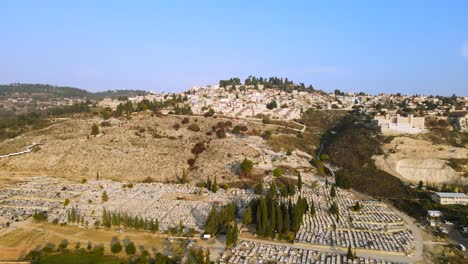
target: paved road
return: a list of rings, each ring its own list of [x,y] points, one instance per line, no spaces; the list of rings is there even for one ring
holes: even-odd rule
[[[408,225],[413,235],[415,242],[415,252],[413,256],[411,257],[411,261],[419,261],[423,260],[423,243],[424,243],[421,230],[416,224],[416,220],[405,214],[397,209],[391,205],[387,205],[392,208],[393,211],[405,221]]]

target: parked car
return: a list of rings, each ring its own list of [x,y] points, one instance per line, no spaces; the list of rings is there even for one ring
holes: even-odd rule
[[[460,242],[460,245],[459,243],[457,247],[462,251],[466,251],[466,247],[462,244]]]

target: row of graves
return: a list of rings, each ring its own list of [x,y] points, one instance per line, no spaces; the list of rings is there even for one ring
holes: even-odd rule
[[[407,225],[402,218],[397,215],[382,202],[370,200],[368,201],[353,200],[348,191],[337,188],[335,197],[331,197],[331,184],[319,182],[316,188],[303,188],[300,195],[306,198],[309,204],[313,203],[316,211],[315,216],[309,212],[304,215],[302,225],[296,234],[295,243],[301,244],[301,243],[333,246],[344,249],[349,247],[377,251],[384,251],[402,255],[411,255],[415,249],[415,244],[413,236]],[[333,203],[338,206],[338,213],[332,213],[330,209]]]
[[[244,240],[239,242],[234,248],[225,252],[221,257],[219,262],[225,264],[229,263],[234,264],[269,263],[287,264],[291,263],[300,264],[347,264],[354,263],[377,264],[390,264],[395,262],[370,258],[358,257],[354,256],[349,258],[346,254],[330,253],[306,249],[297,248],[293,246],[265,244],[263,243],[247,241]]]
[[[185,184],[144,183],[124,184],[109,180],[93,180],[88,182],[88,190],[84,191],[77,199],[72,200],[68,206],[54,209],[49,214],[49,218],[58,218],[60,222],[70,222],[70,215],[71,209],[80,220],[78,224],[88,226],[103,224],[103,215],[105,210],[111,217],[117,216],[118,220],[112,222],[112,226],[121,227],[120,220],[126,217],[135,218],[146,223],[152,222],[158,222],[158,229],[162,231],[177,227],[182,224],[185,230],[192,229],[202,232],[207,217],[213,205],[220,206],[233,202],[237,203],[238,207],[245,207],[254,196],[253,192],[236,189],[221,189],[214,193],[203,188]],[[103,201],[103,192],[107,193],[107,201]]]
[[[2,218],[0,227],[7,227],[11,222],[24,220],[39,212],[46,215],[46,220],[58,224],[74,224],[83,227],[90,227],[103,225],[104,212],[109,215],[108,219],[118,216],[119,221],[112,220],[112,226],[122,227],[121,221],[125,217],[145,223],[158,222],[158,229],[164,231],[182,224],[185,229],[193,229],[197,231],[202,231],[207,217],[213,205],[220,206],[233,202],[237,203],[239,208],[245,208],[254,196],[252,191],[237,189],[221,189],[214,193],[206,189],[186,184],[140,183],[128,184],[107,180],[93,180],[82,183],[76,183],[57,178],[45,177],[34,177],[12,187],[0,188],[0,214]],[[143,229],[150,228],[144,225]]]
[[[34,177],[11,187],[7,187],[0,189],[0,214],[3,220],[0,224],[0,227],[6,227],[11,223],[24,220],[32,216],[36,212],[44,213],[54,208],[61,207],[66,199],[73,199],[87,188],[81,184],[75,184],[57,178],[45,177]]]

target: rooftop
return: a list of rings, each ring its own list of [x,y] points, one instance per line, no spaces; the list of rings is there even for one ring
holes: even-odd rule
[[[450,198],[456,198],[454,197],[461,198],[468,198],[468,196],[464,193],[458,193],[442,192],[436,192],[435,195],[436,193],[439,197]]]

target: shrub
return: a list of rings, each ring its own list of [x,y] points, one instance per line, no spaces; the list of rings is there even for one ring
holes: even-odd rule
[[[240,166],[240,172],[241,176],[250,176],[252,172],[253,168],[253,162],[245,158],[241,163]]]
[[[223,128],[219,128],[216,132],[217,137],[220,138],[225,138],[226,136],[225,129]]]
[[[329,160],[329,156],[327,154],[323,154],[321,155],[320,156],[320,160],[325,161]]]
[[[104,202],[108,201],[108,196],[106,191],[105,190],[102,194],[102,201]]]
[[[231,134],[232,133],[237,135],[238,134],[240,134],[240,127],[241,126],[237,125],[231,130]]]
[[[150,183],[154,182],[154,179],[149,176],[146,177],[146,178],[142,180],[142,183]],[[133,185],[132,186],[133,188]]]
[[[188,165],[192,168],[195,164],[196,160],[195,158],[191,158],[187,160]]]
[[[180,124],[179,123],[175,123],[173,126],[174,129],[177,130],[180,128]]]
[[[206,147],[205,147],[203,142],[201,142],[197,143],[192,149],[191,152],[196,155],[200,154],[206,150]]]
[[[254,188],[254,192],[255,194],[260,195],[263,193],[264,188],[262,183],[258,183]]]
[[[281,177],[283,174],[282,170],[279,168],[275,168],[273,171],[273,176],[276,177]]]
[[[352,182],[351,177],[340,171],[339,170],[336,174],[335,172],[335,177],[336,185],[341,188],[346,189],[350,189],[352,184]]]
[[[185,124],[189,123],[189,118],[186,117],[185,116],[181,122],[183,124]]]
[[[266,140],[267,140],[271,139],[272,133],[271,131],[267,130],[268,131],[264,131],[262,134],[262,138]]]
[[[99,124],[103,127],[111,127],[111,123],[108,121],[103,121]]]
[[[200,128],[198,124],[192,123],[194,124],[189,125],[188,128],[190,130],[196,132],[200,131]]]
[[[91,128],[91,135],[95,136],[99,134],[99,127],[95,124],[93,124]]]
[[[224,128],[225,126],[225,122],[221,121],[219,121],[216,126],[216,127],[220,128]]]
[[[69,243],[68,244],[68,240],[64,239],[65,240],[62,240],[58,247],[62,250],[66,249],[67,248]]]
[[[127,255],[134,255],[136,252],[136,248],[133,242],[128,243],[125,247],[125,251]]]

